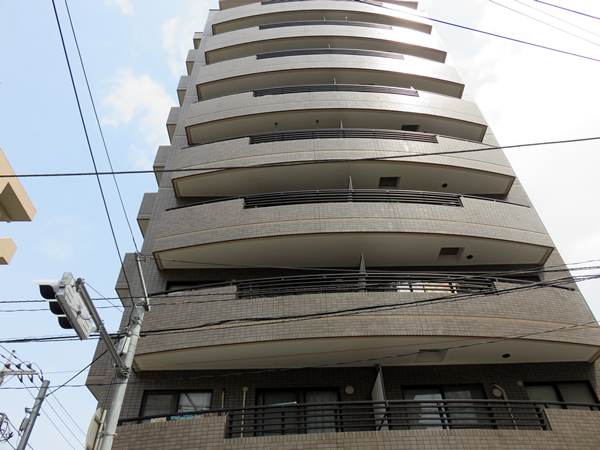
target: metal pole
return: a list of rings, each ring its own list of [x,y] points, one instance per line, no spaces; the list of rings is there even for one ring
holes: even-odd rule
[[[131,321],[130,327],[128,335],[130,339],[128,350],[123,360],[123,364],[127,369],[127,374],[119,373],[116,381],[116,385],[112,403],[108,412],[106,422],[106,430],[99,450],[110,450],[112,447],[121,410],[134,357],[146,308],[146,301],[141,299],[136,307],[134,315]]]
[[[50,382],[48,380],[44,380],[39,390],[29,417],[24,431],[21,437],[17,446],[17,450],[24,450],[27,444],[34,425],[43,401]]]

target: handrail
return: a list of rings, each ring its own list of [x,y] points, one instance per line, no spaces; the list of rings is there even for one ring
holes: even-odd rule
[[[504,429],[549,430],[543,409],[550,407],[586,409],[596,411],[600,410],[600,403],[553,402],[516,400],[463,399],[445,400],[396,400],[314,403],[256,406],[240,408],[218,409],[171,414],[163,414],[122,419],[118,425],[148,422],[158,418],[162,421],[189,419],[206,415],[227,416],[226,438],[323,432],[430,429]]]
[[[272,23],[259,25],[259,30],[299,26],[328,25],[336,25],[353,26],[391,30],[394,28],[390,25],[382,24],[365,22],[341,20],[304,20],[302,21],[296,21]]]
[[[387,86],[356,84],[313,84],[311,85],[296,85],[276,87],[261,89],[257,89],[253,91],[253,96],[258,97],[272,95],[292,94],[301,93],[328,92],[356,92],[379,93],[401,95],[417,97],[419,96],[418,90]]]
[[[249,135],[250,140],[250,144],[257,144],[281,141],[301,140],[312,139],[338,139],[342,138],[363,139],[378,139],[405,140],[438,144],[437,136],[435,134],[403,131],[401,130],[377,129],[349,128],[334,128],[332,129],[322,129],[292,130],[277,132],[260,133]]]
[[[530,206],[497,199],[461,194],[456,194],[427,191],[368,189],[328,189],[324,190],[290,191],[255,194],[236,197],[227,197],[196,202],[166,209],[166,211],[170,211],[219,202],[244,199],[244,208],[279,206],[301,204],[361,202],[380,203],[412,203],[459,207],[463,207],[462,198],[501,203],[528,208]]]
[[[367,56],[380,57],[403,60],[405,59],[403,54],[391,52],[372,50],[355,49],[333,48],[313,48],[309,49],[297,49],[273,51],[256,54],[256,60],[285,57],[298,56],[320,55],[327,54],[335,54],[359,56]]]
[[[284,3],[300,1],[306,1],[304,0],[263,0],[262,2],[261,0],[261,5],[267,5],[271,4]],[[373,0],[335,0],[338,1],[347,1],[363,3],[369,4],[377,6],[382,6],[383,4],[382,2]]]
[[[534,286],[540,281],[534,281],[470,273],[436,273],[365,271],[348,271],[346,272],[329,272],[304,275],[296,275],[249,279],[214,283],[152,293],[153,297],[189,291],[235,287],[235,295],[239,298],[257,298],[277,296],[314,294],[336,292],[362,292],[435,293],[441,293],[446,294],[495,292],[497,283],[528,285]],[[557,286],[549,285],[549,287],[573,291],[574,289],[567,286]]]

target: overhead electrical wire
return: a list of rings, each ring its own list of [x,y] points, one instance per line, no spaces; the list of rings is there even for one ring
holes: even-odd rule
[[[600,37],[600,34],[595,33],[576,24],[565,20],[560,17],[551,14],[547,12],[540,9],[535,8],[532,6],[520,0],[515,0],[516,2],[525,6],[535,11],[550,17],[554,19],[569,25],[573,27],[593,35],[599,37]],[[595,44],[598,45],[600,44]]]
[[[592,44],[600,47],[600,44],[568,31],[554,25],[548,23],[517,10],[506,5],[500,3],[495,0],[488,0],[492,3],[515,13],[523,16],[555,29]],[[516,0],[518,4],[519,3],[529,7],[537,11],[536,9],[526,4]],[[543,12],[541,13],[548,14]]]
[[[566,278],[553,281],[541,282],[498,290],[475,293],[449,295],[400,303],[381,304],[334,310],[316,312],[308,314],[300,314],[284,316],[229,319],[205,323],[195,326],[190,326],[149,330],[142,331],[141,336],[195,333],[209,331],[214,331],[214,327],[228,325],[236,329],[248,327],[280,324],[300,321],[321,319],[329,317],[344,317],[369,312],[379,312],[462,301],[491,296],[495,297],[512,292],[534,290],[560,284],[573,284],[571,276]],[[4,343],[55,342],[77,340],[78,336],[60,335],[56,336],[17,338],[0,341]],[[592,275],[580,281],[600,278],[600,275]],[[118,337],[119,333],[112,336]]]
[[[132,175],[161,173],[194,172],[241,169],[283,167],[302,165],[322,164],[346,162],[375,161],[397,159],[403,159],[419,157],[473,153],[488,151],[501,150],[549,145],[586,142],[600,140],[600,136],[529,143],[504,146],[489,146],[472,149],[455,150],[439,152],[404,154],[398,154],[391,156],[383,157],[331,159],[323,160],[310,160],[293,162],[260,164],[240,166],[215,166],[174,169],[148,170],[140,170],[97,172],[74,172],[31,174],[0,175],[0,178],[32,178],[55,177],[92,176],[117,175]]]
[[[102,185],[98,171],[89,136],[78,93],[71,66],[63,34],[62,29],[55,2],[55,0],[52,0],[53,9],[55,14],[56,21],[68,70],[78,109],[87,144],[88,149],[92,162],[96,176],[97,182],[100,192],[102,201],[109,225],[115,246],[121,266],[123,265],[123,261],[110,214]],[[125,273],[125,278],[129,287],[129,281]]]
[[[161,379],[160,382],[172,382],[189,381],[210,378],[226,378],[236,376],[243,376],[254,375],[272,372],[279,372],[297,370],[314,369],[339,366],[364,362],[372,362],[379,360],[411,356],[419,352],[409,352],[372,358],[348,360],[325,364],[296,367],[274,368],[272,369],[248,370],[241,372],[232,372],[221,374],[215,374],[195,376],[190,376]],[[567,325],[550,329],[515,335],[505,336],[489,339],[485,341],[446,347],[439,350],[451,350],[461,348],[472,347],[482,345],[488,345],[509,340],[522,339],[543,334],[559,332],[592,325],[598,323],[597,319],[583,323]],[[109,383],[95,383],[76,385],[65,384],[60,387],[76,388],[96,386],[99,387],[107,386],[111,387],[116,383],[113,382]],[[130,380],[128,384],[146,384],[144,380],[138,381]],[[18,388],[2,388],[0,389],[13,390],[25,389],[17,387]],[[344,352],[344,350],[330,351],[330,353],[337,353]],[[371,348],[374,349],[390,348],[390,346]],[[451,340],[446,342],[456,342],[456,338]],[[280,355],[283,357],[295,355]],[[166,367],[173,365],[163,365]]]
[[[74,26],[69,9],[67,0],[64,0],[65,5],[73,37],[86,85],[96,122],[101,138],[105,152],[111,171],[114,171],[112,163],[104,135],[99,118],[84,64]],[[115,175],[113,175],[113,179],[123,212],[135,250],[138,251],[137,243],[131,226],[131,222],[127,213],[118,183]]]
[[[48,419],[53,426],[56,430],[63,438],[72,449],[75,450],[75,448],[70,441],[62,432],[46,411],[43,406],[42,404],[39,409],[43,412],[44,412],[46,419]],[[36,396],[32,394],[29,387],[25,385],[25,388],[31,397],[37,402]],[[69,428],[67,425],[67,429],[73,434]],[[79,443],[83,446],[83,445],[80,441]]]
[[[553,4],[539,0],[532,0],[538,3],[544,4],[549,6],[567,11],[573,13],[597,20],[600,20],[600,17],[598,17],[581,12],[563,7]]]

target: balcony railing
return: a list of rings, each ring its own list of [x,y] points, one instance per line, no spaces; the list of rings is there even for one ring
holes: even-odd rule
[[[547,402],[492,400],[402,400],[293,404],[287,404],[193,412],[184,414],[159,415],[124,419],[118,425],[156,421],[191,419],[207,415],[227,415],[226,438],[237,438],[276,435],[371,431],[406,430],[452,430],[475,429],[524,430],[549,430],[543,408],[552,408],[595,410],[600,409],[600,404],[555,402]]]
[[[488,292],[494,291],[495,287],[494,280],[490,278],[460,275],[420,274],[412,274],[389,272],[349,272],[267,278],[237,281],[237,298],[249,298],[296,295],[318,294],[336,292],[369,292],[434,293],[451,295],[456,294]]]
[[[303,21],[297,21],[274,23],[259,25],[259,30],[288,27],[320,25],[333,25],[352,26],[374,28],[392,30],[392,26],[383,24],[342,20],[307,20]]]
[[[419,97],[418,91],[411,89],[383,86],[352,84],[315,84],[313,85],[303,85],[287,86],[254,90],[253,93],[255,97],[271,95],[293,94],[300,93],[327,92],[358,92],[379,93]]]
[[[266,1],[261,1],[261,5],[265,5],[281,3],[285,3],[301,1],[306,1],[304,0],[264,0]],[[361,3],[369,4],[377,6],[382,6],[383,4],[382,2],[371,0],[337,0],[340,1],[351,1]]]
[[[335,128],[333,129],[314,129],[261,133],[250,135],[250,144],[259,144],[272,142],[297,140],[320,139],[377,139],[404,140],[438,144],[437,136],[433,134],[383,129],[373,129],[351,128],[343,129]]]
[[[264,59],[297,56],[320,55],[329,55],[333,54],[338,55],[344,55],[365,56],[380,57],[403,60],[404,56],[401,54],[390,52],[371,50],[354,49],[332,48],[315,48],[311,49],[297,49],[277,51],[261,53],[256,55],[257,60]]]
[[[462,198],[467,198],[515,205],[528,208],[528,206],[496,199],[458,194],[443,193],[430,191],[412,191],[375,189],[371,190],[338,189],[334,190],[289,191],[259,194],[237,197],[228,197],[208,200],[201,202],[197,202],[167,209],[168,211],[187,208],[207,204],[240,199],[244,199],[244,208],[251,208],[324,203],[408,203],[459,207],[463,207]]]

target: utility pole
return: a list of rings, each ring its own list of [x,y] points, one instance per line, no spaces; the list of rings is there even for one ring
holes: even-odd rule
[[[113,443],[123,402],[138,341],[145,312],[150,310],[149,300],[141,266],[139,254],[136,254],[136,260],[144,295],[144,299],[139,299],[129,325],[129,330],[127,338],[129,342],[125,356],[121,363],[125,368],[119,372],[112,402],[106,418],[106,429],[101,443],[100,450],[111,450]],[[107,345],[112,347],[112,342],[108,341]]]
[[[41,406],[46,394],[49,384],[49,380],[44,380],[39,390],[32,409],[30,411],[26,410],[29,414],[29,417],[25,419],[25,425],[23,433],[21,437],[17,446],[17,450],[24,450],[26,446],[32,430],[40,410]]]

